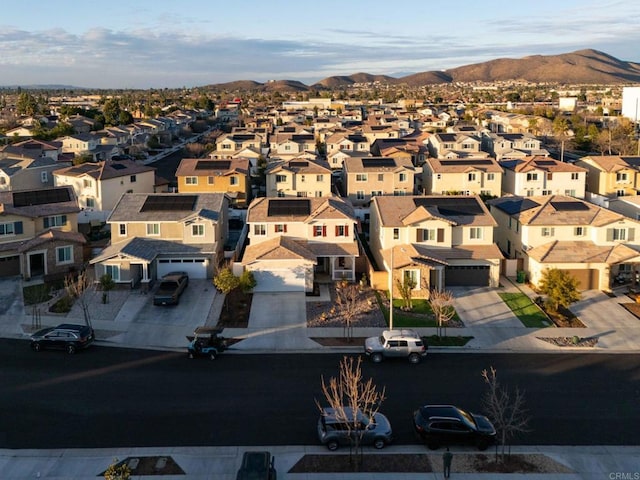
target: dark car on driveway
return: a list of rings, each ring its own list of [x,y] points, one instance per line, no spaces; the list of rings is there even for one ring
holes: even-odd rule
[[[31,335],[31,348],[35,351],[40,351],[44,349],[56,349],[65,350],[68,354],[73,354],[78,350],[86,348],[93,343],[95,336],[93,329],[87,325],[61,324],[55,327],[50,327],[39,330]]]
[[[480,450],[485,450],[496,441],[496,431],[493,425],[487,417],[467,411],[452,405],[426,405],[421,407],[414,412],[414,428],[416,433],[426,444],[430,449],[436,449],[440,446],[461,445],[474,445]]]
[[[188,273],[184,272],[170,272],[162,277],[160,284],[153,297],[153,305],[175,305],[179,303],[180,296],[188,285],[189,281]]]

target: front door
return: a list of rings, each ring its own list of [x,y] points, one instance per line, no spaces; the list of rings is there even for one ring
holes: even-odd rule
[[[44,253],[29,254],[29,271],[30,277],[41,276],[45,274],[45,262]]]

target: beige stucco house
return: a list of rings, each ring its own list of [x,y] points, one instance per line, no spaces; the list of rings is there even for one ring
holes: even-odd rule
[[[373,287],[387,289],[389,273],[393,274],[394,296],[398,296],[396,281],[410,276],[415,282],[414,296],[427,298],[431,289],[439,290],[452,286],[488,286],[497,287],[499,283],[501,253],[493,240],[493,233],[496,223],[479,196],[426,196],[384,197],[373,197],[370,209],[370,247],[379,269],[387,271],[386,281]]]
[[[614,155],[607,155],[603,156],[586,156],[576,162],[576,165],[584,168],[588,171],[587,178],[587,191],[591,193],[607,197],[611,197],[633,195],[640,193],[640,157],[626,157]]]
[[[413,195],[415,182],[415,168],[410,158],[376,157],[349,157],[344,160],[342,176],[343,182],[343,195],[355,206],[367,205],[373,197],[383,195]]]
[[[518,268],[525,272],[532,284],[538,284],[545,269],[556,268],[567,271],[578,279],[582,290],[592,289],[609,290],[613,279],[619,271],[630,270],[635,263],[640,261],[640,242],[636,233],[640,226],[638,221],[576,198],[557,195],[527,197],[506,196],[489,202],[491,211],[498,224],[496,231],[496,242],[507,258],[519,259]]]
[[[587,170],[577,165],[559,161],[545,156],[529,156],[521,159],[503,160],[499,164],[504,170],[502,185],[503,194],[510,194],[520,196],[558,195],[565,195],[580,198],[585,198]]]
[[[125,193],[120,199],[107,220],[111,228],[111,244],[89,263],[95,265],[96,278],[108,273],[118,283],[147,290],[155,280],[172,271],[186,271],[191,278],[209,279],[214,277],[217,266],[222,262],[224,245],[227,235],[227,220],[228,198],[222,193],[174,194],[164,193],[152,194]]]
[[[340,197],[308,198],[257,198],[250,205],[247,214],[249,244],[246,248],[241,262],[244,268],[252,271],[257,283],[254,291],[311,291],[316,277],[320,276],[330,280],[356,280],[356,259],[360,255],[355,231],[357,222],[351,205]]]
[[[331,170],[326,162],[300,158],[276,161],[269,164],[265,172],[266,180],[266,197],[328,197],[332,195],[331,188]]]
[[[455,194],[497,196],[501,195],[503,176],[503,171],[499,164],[492,158],[440,159],[436,158],[427,158],[422,168],[422,182],[424,193],[428,195],[433,194]]]

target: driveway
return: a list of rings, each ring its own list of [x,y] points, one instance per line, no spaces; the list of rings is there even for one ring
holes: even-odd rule
[[[249,324],[245,334],[241,336],[246,338],[231,348],[238,350],[297,350],[318,349],[318,344],[308,338],[306,319],[306,296],[304,292],[261,292],[253,294]],[[226,332],[224,336],[229,336]]]
[[[454,296],[454,301],[456,310],[466,327],[496,327],[519,328],[526,328],[514,314],[498,294],[500,291],[489,287],[452,287],[450,289]]]

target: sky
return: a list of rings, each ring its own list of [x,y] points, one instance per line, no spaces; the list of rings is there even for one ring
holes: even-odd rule
[[[376,0],[270,0],[110,0],[106,2],[67,0],[35,0],[3,4],[0,20],[0,86],[63,85],[90,88],[139,89],[192,87],[238,80],[297,80],[310,85],[326,77],[364,72],[399,77],[414,73],[445,69],[501,58],[520,58],[530,55],[550,55],[592,48],[622,60],[640,62],[640,2],[609,0],[458,0],[454,1],[406,0],[400,2]]]

